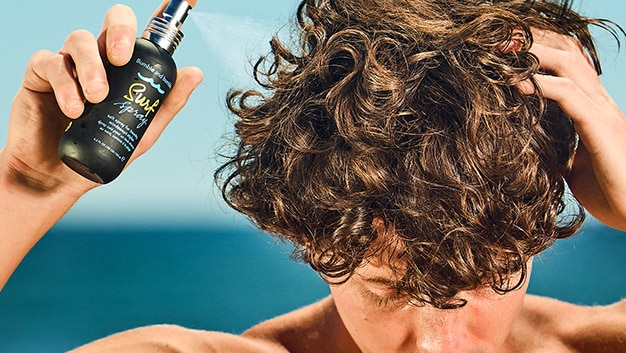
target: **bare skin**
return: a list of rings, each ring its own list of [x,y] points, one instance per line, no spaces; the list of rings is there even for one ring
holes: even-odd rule
[[[397,296],[394,289],[387,286],[382,279],[390,279],[389,270],[373,263],[360,268],[357,273],[344,284],[331,286],[331,295],[319,302],[259,324],[238,336],[215,332],[191,330],[176,326],[154,326],[121,333],[79,348],[71,353],[127,352],[159,352],[318,353],[366,353],[375,352],[398,353],[533,353],[545,352],[566,353],[621,352],[626,342],[626,300],[610,306],[584,307],[526,294],[527,285],[516,291],[500,295],[487,288],[461,293],[459,297],[468,300],[468,305],[457,309],[438,309],[428,306],[410,305],[406,298]]]
[[[548,299],[525,295],[524,289],[501,296],[487,290],[477,290],[460,294],[469,302],[464,308],[444,311],[430,307],[416,307],[399,298],[377,278],[388,277],[385,269],[371,263],[363,266],[346,284],[331,287],[331,296],[320,302],[261,324],[238,336],[215,332],[196,331],[173,326],[157,326],[137,329],[112,336],[77,349],[75,353],[114,352],[280,352],[403,353],[456,352],[503,353],[526,352],[621,352],[626,344],[626,301],[604,307],[581,307]],[[12,107],[7,144],[0,152],[0,242],[0,289],[30,249],[57,220],[86,192],[97,186],[70,171],[56,156],[56,146],[67,123],[81,114],[84,98],[94,103],[102,100],[108,92],[101,56],[105,55],[114,64],[120,65],[129,60],[137,29],[135,16],[128,7],[117,5],[106,14],[101,34],[97,38],[85,31],[74,31],[58,53],[43,51],[36,53],[29,62],[23,82]],[[573,120],[581,142],[567,179],[571,189],[589,212],[609,226],[626,231],[626,184],[623,177],[626,173],[626,119],[604,88],[576,39],[548,32],[535,31],[532,52],[538,56],[543,67],[555,75],[536,77],[545,96],[556,101]],[[180,71],[176,84],[139,145],[133,159],[147,151],[185,103],[203,77],[197,68],[185,68]],[[518,87],[529,94],[534,93],[528,84]]]
[[[210,352],[269,353],[361,353],[359,349],[344,327],[332,296],[322,301],[255,326],[240,336],[214,332],[191,330],[175,326],[152,326],[121,333],[80,348],[71,353],[90,353],[103,352],[118,353],[131,351],[139,353],[148,352]],[[610,306],[594,307],[582,307],[546,298],[525,295],[523,306],[503,347],[493,352],[502,353],[567,353],[622,352],[626,341],[626,300]],[[437,352],[434,350],[420,350],[419,352]]]

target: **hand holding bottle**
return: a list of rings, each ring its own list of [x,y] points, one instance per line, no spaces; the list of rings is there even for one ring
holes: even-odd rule
[[[121,67],[107,63],[105,67],[108,80],[109,92],[106,98],[97,104],[87,104],[82,116],[68,127],[59,144],[58,151],[63,162],[79,174],[90,180],[100,183],[107,183],[113,180],[122,172],[154,117],[163,104],[177,78],[176,65],[172,57],[183,37],[181,28],[191,9],[191,4],[184,0],[170,0],[167,7],[151,19],[140,37],[135,42],[132,56],[129,62]]]
[[[105,53],[108,61],[117,66],[124,64],[130,59],[137,32],[137,21],[132,10],[126,6],[118,5],[111,8],[106,15],[100,36],[96,39],[93,35],[83,30],[76,31],[70,34],[59,53],[40,51],[33,56],[28,64],[24,80],[13,105],[7,144],[1,155],[3,171],[9,166],[12,175],[23,175],[23,178],[39,183],[42,188],[52,187],[58,182],[75,181],[79,193],[95,185],[81,182],[61,164],[57,155],[57,145],[61,135],[71,118],[77,118],[83,113],[84,99],[92,103],[101,102],[108,93],[107,79],[100,53]],[[195,67],[181,70],[178,82],[171,90],[172,98],[165,102],[153,125],[138,148],[138,152],[134,157],[144,152],[153,144],[160,133],[177,112],[182,108],[192,91],[201,81],[201,73]]]
[[[63,164],[57,154],[57,146],[68,123],[82,114],[85,100],[96,104],[107,96],[109,88],[101,54],[114,65],[123,65],[130,59],[137,32],[137,21],[132,10],[126,6],[116,5],[107,12],[99,38],[83,30],[72,32],[59,52],[40,51],[33,55],[27,66],[23,82],[14,100],[9,121],[9,131],[6,145],[0,152],[0,277],[0,288],[30,248],[73,204],[85,192],[98,185],[82,177]],[[151,147],[165,127],[185,104],[192,91],[202,81],[202,73],[196,68],[186,68],[179,71],[176,83],[136,149],[131,161]]]

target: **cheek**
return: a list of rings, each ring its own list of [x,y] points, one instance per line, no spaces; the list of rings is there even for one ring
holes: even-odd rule
[[[340,287],[331,288],[331,292],[337,309],[344,325],[354,341],[364,353],[393,352],[399,351],[409,343],[411,339],[410,327],[406,326],[409,321],[405,316],[405,311],[400,308],[395,309],[379,307],[363,298],[351,292]]]
[[[497,346],[503,343],[507,339],[523,305],[525,292],[521,291],[507,294],[506,296],[493,300],[489,303],[482,302],[477,305],[468,304],[471,314],[474,320],[470,320],[471,326],[470,332],[476,337],[484,341],[491,342]]]
[[[472,326],[472,333],[486,341],[495,342],[503,342],[508,337],[515,322],[518,317],[523,306],[530,279],[527,278],[523,286],[518,290],[510,292],[502,296],[490,291],[484,292],[480,295],[469,298],[468,310],[469,308],[472,316],[477,319]],[[532,258],[528,263],[528,278],[532,270]]]

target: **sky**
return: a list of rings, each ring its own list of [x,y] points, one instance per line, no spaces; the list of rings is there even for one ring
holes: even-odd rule
[[[165,132],[153,149],[139,159],[115,181],[84,196],[60,222],[67,223],[87,223],[91,224],[126,223],[208,224],[231,225],[246,222],[222,201],[211,175],[218,164],[217,152],[227,141],[233,125],[233,117],[227,113],[224,102],[226,93],[230,87],[245,87],[251,85],[249,61],[268,50],[268,40],[272,34],[291,21],[297,5],[297,0],[280,0],[262,1],[254,0],[215,1],[199,0],[183,29],[185,36],[174,57],[179,68],[191,65],[201,68],[205,76],[204,82],[196,91],[188,104]],[[104,13],[111,6],[120,1],[134,9],[141,28],[148,20],[160,0],[104,0],[92,1],[66,0],[61,1],[34,0],[11,2],[5,9],[1,25],[3,50],[0,74],[4,83],[0,88],[0,143],[4,145],[11,101],[20,84],[26,63],[31,55],[41,49],[58,51],[69,33],[77,29],[88,29],[97,36]],[[605,74],[602,81],[622,109],[626,109],[626,48],[619,52],[606,35],[601,38],[599,45],[603,58]],[[626,26],[626,2],[619,0],[584,0],[575,2],[574,7],[585,15],[611,19]]]

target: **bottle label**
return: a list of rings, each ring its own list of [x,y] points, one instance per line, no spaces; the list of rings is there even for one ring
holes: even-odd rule
[[[99,131],[105,134],[122,147],[111,146],[116,143],[98,138],[93,138],[95,142],[114,155],[124,164],[135,149],[136,145],[154,116],[172,85],[171,81],[165,74],[158,71],[155,66],[149,64],[141,58],[137,58],[133,65],[129,65],[134,72],[131,82],[121,93],[115,96],[119,97],[109,103],[115,107],[106,114],[99,115],[98,126]]]
[[[102,183],[110,182],[119,175],[128,161],[146,130],[175,82],[177,73],[175,64],[168,53],[147,40],[140,38],[136,41],[133,59],[127,64],[119,67],[109,64],[105,65],[109,86],[109,94],[102,102],[95,104],[87,103],[83,115],[68,127],[59,144],[59,156],[68,166],[89,179]]]

